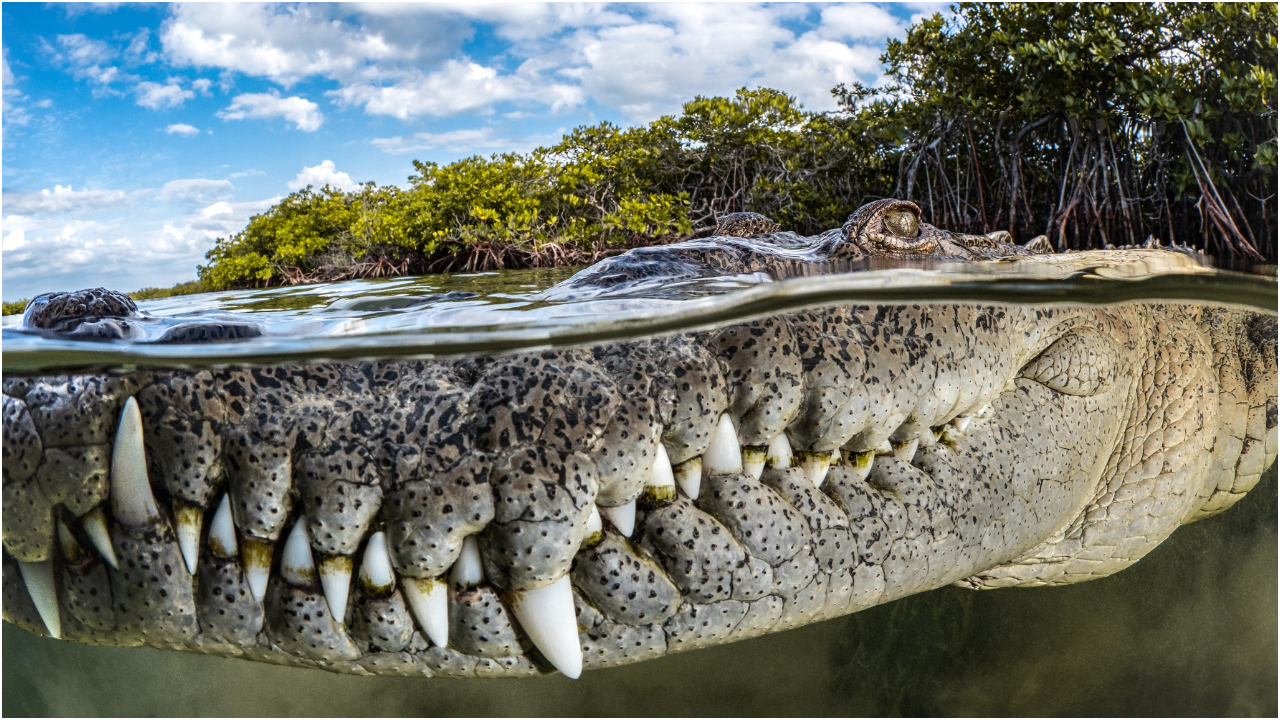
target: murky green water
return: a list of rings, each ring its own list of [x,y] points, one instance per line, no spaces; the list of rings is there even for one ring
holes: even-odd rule
[[[1277,715],[1277,494],[1275,467],[1243,501],[1223,515],[1181,529],[1136,566],[1109,578],[1067,587],[980,592],[947,587],[804,628],[621,668],[588,672],[576,683],[560,676],[515,680],[443,680],[348,676],[146,649],[83,646],[39,637],[3,626],[3,714],[8,715],[942,715]],[[568,273],[551,271],[394,280],[218,294],[143,303],[161,330],[177,316],[247,315],[267,329],[263,339],[212,346],[74,343],[4,331],[5,372],[144,364],[169,365],[393,355],[437,355],[583,343],[708,325],[837,300],[1096,303],[1159,299],[1238,304],[1276,312],[1275,277],[1245,276],[1141,259],[1100,265],[1054,263],[895,270],[774,282],[738,277],[611,297],[566,299],[542,292]]]

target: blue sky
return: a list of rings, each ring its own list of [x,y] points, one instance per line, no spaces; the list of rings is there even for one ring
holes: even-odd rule
[[[615,5],[590,4],[406,5],[58,5],[7,3],[3,4],[3,299],[12,300],[47,291],[103,285],[127,291],[192,279],[207,250],[288,193],[305,185],[405,184],[415,159],[445,162],[474,154],[526,150],[553,142],[572,127],[606,120],[629,126],[673,112],[695,95],[731,94],[738,87],[774,87],[795,95],[810,109],[831,109],[830,87],[850,80],[877,83],[885,38],[901,36],[911,19],[945,9],[941,4]]]

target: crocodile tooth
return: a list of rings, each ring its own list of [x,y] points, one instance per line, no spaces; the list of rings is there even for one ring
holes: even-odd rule
[[[30,597],[50,636],[60,639],[61,633],[60,617],[53,568],[52,560],[34,562],[19,562],[19,568]]]
[[[451,571],[450,580],[455,586],[464,587],[474,586],[483,581],[484,577],[483,569],[477,542],[473,535],[464,537],[462,550]]]
[[[533,643],[547,660],[566,677],[576,679],[580,676],[583,660],[573,596],[569,576],[564,576],[549,585],[525,591],[516,591],[508,594],[513,614]]]
[[[353,561],[352,556],[334,555],[332,556],[321,556],[319,564],[319,577],[327,603],[336,622],[343,623],[345,618],[353,568]],[[286,544],[286,555],[288,549]]]
[[[216,557],[225,558],[233,558],[237,552],[237,545],[236,532],[230,508],[229,495],[224,494],[211,522],[209,530],[209,541],[210,549]]]
[[[873,450],[878,454],[888,455],[893,453],[893,447],[890,441],[887,439],[881,443]]]
[[[815,488],[820,488],[825,481],[831,465],[833,456],[833,452],[800,452],[799,457],[799,464],[806,476],[813,484]]]
[[[273,543],[250,536],[246,536],[241,543],[241,553],[247,582],[255,600],[261,601],[265,595],[274,553]]]
[[[696,500],[700,492],[702,468],[702,459],[700,456],[692,458],[672,467],[672,470],[676,484],[681,488],[690,499]]]
[[[869,474],[873,466],[876,454],[875,450],[866,452],[854,453],[850,455],[849,461],[845,466],[845,471],[847,475],[852,476],[850,479],[857,481],[864,480]]]
[[[82,526],[90,541],[98,551],[105,562],[114,569],[118,569],[118,562],[107,526],[105,512],[101,506],[97,506],[88,512],[80,518]]]
[[[779,469],[786,469],[792,467],[793,457],[793,452],[788,438],[785,432],[781,432],[769,442],[766,454],[766,464],[771,467]]]
[[[406,598],[415,617],[430,641],[438,647],[446,647],[448,643],[448,616],[447,589],[446,583],[440,578],[427,579],[404,577],[402,585]]]
[[[655,454],[655,458],[650,478],[645,488],[644,494],[646,498],[661,503],[674,499],[675,491],[675,484],[674,471],[664,445],[659,441]]]
[[[741,460],[743,471],[756,479],[760,478],[766,465],[767,453],[767,449],[762,446],[743,446],[741,454]]]
[[[614,507],[606,507],[600,508],[615,528],[625,537],[631,537],[635,526],[636,510],[637,502],[633,500],[622,505]]]
[[[737,474],[743,472],[742,454],[735,428],[728,414],[722,414],[713,433],[711,442],[702,456],[702,469],[710,475],[718,475]]]
[[[177,539],[186,567],[193,576],[198,566],[199,543],[203,518],[203,511],[198,507],[179,501],[175,501],[174,506]]]
[[[131,396],[126,402],[121,413],[112,453],[110,491],[113,512],[117,521],[131,527],[141,527],[156,521],[160,516],[148,479],[140,413],[135,399]]]
[[[595,506],[594,501],[591,505],[591,514],[586,521],[586,537],[594,536],[604,531],[604,524],[600,519],[600,511]]]
[[[385,534],[380,531],[374,533],[369,540],[361,564],[359,579],[363,590],[368,594],[381,597],[388,595],[396,588],[396,577],[390,559]]]
[[[281,577],[292,584],[299,586],[310,585],[315,579],[315,567],[305,523],[305,518],[300,516],[295,523],[285,543],[281,561]]]
[[[961,415],[953,419],[951,423],[957,432],[962,433],[966,432],[972,420],[973,415]]]
[[[85,552],[70,530],[62,520],[58,520],[57,525],[57,535],[59,543],[63,556],[72,564],[79,564],[85,557]]]
[[[918,439],[912,439],[912,440],[900,443],[894,443],[892,452],[896,458],[905,462],[912,462],[919,445]]]

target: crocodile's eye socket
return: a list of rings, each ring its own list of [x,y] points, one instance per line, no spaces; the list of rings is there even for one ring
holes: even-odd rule
[[[888,211],[883,221],[887,230],[900,237],[914,238],[919,235],[919,227],[918,218],[911,210],[904,208],[896,208]]]

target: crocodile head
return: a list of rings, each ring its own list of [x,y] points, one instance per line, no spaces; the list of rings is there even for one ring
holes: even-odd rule
[[[1073,582],[1114,573],[1148,553],[1180,525],[1223,510],[1249,489],[1276,457],[1276,320],[1268,314],[1174,303],[1048,308],[942,303],[832,306],[776,315],[710,331],[592,347],[456,360],[370,362],[4,379],[4,614],[24,628],[88,642],[152,646],[351,672],[457,676],[523,675],[622,664],[818,621],[953,582],[976,588]],[[843,229],[812,238],[768,236],[708,241],[680,262],[710,260],[709,245],[722,247],[731,264],[771,247],[791,262],[790,247],[836,247],[906,253],[926,242],[944,252],[985,242],[935,235],[906,204],[881,203],[859,211]]]

